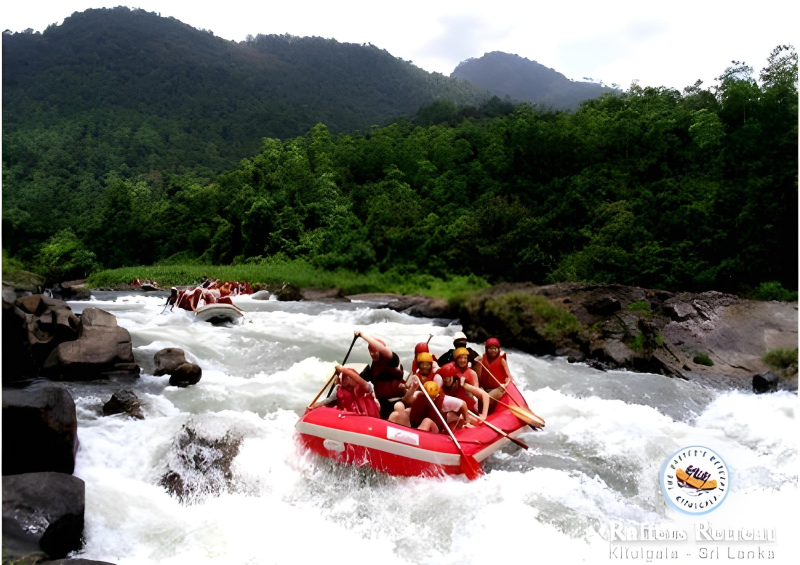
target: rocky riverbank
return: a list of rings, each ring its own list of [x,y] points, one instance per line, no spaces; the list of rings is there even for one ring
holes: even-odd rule
[[[476,294],[463,304],[459,313],[464,330],[471,339],[480,341],[491,335],[499,337],[505,344],[534,354],[568,356],[571,361],[584,361],[600,369],[621,368],[701,381],[720,387],[750,388],[754,376],[771,370],[762,358],[768,350],[798,348],[798,303],[753,301],[713,291],[701,293],[674,293],[628,286],[569,283],[541,286],[523,283],[499,285]],[[796,365],[781,380],[780,388],[797,389]]]

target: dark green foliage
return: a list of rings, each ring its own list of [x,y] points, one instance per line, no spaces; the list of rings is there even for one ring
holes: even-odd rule
[[[108,268],[169,261],[173,264],[257,264],[267,257],[301,260],[318,269],[378,272],[391,278],[477,276],[492,283],[505,280],[613,282],[655,288],[728,291],[797,289],[797,61],[793,49],[778,48],[757,81],[747,67],[733,66],[712,90],[697,84],[684,90],[637,87],[584,102],[574,114],[493,99],[475,107],[465,104],[477,96],[460,82],[425,74],[373,47],[353,46],[317,38],[261,37],[237,46],[170,20],[135,11],[101,10],[78,15],[41,36],[4,35],[4,58],[10,69],[4,74],[3,235],[10,255],[31,264],[46,239],[67,228]],[[152,79],[145,73],[126,75],[134,44],[171,68],[154,67],[159,84],[154,94],[138,84]],[[126,22],[113,37],[91,25],[94,17]],[[109,53],[83,52],[79,31],[110,47]],[[61,40],[76,48],[80,56],[40,55]],[[298,103],[281,115],[260,104],[284,104],[290,88]],[[318,57],[343,83],[308,67]],[[47,87],[71,85],[55,107]],[[132,44],[133,30],[151,25],[146,42]],[[387,123],[388,114],[410,113],[434,99],[413,117]],[[79,87],[98,72],[104,88]],[[257,96],[263,76],[271,77],[268,94]],[[411,93],[398,104],[386,102],[402,90]],[[326,88],[313,87],[307,76],[317,76]],[[364,69],[381,72],[371,83]],[[365,124],[381,126],[345,133]],[[243,73],[249,82],[232,81]]]
[[[709,366],[713,366],[714,362],[710,358],[707,353],[703,352],[696,352],[693,358],[693,362],[700,365]]]
[[[778,281],[762,282],[755,291],[750,294],[750,297],[757,300],[770,301],[774,300],[781,301],[795,301],[798,299],[798,295],[797,291],[790,291],[786,289]]]
[[[94,253],[87,250],[82,243],[70,229],[66,229],[59,232],[46,241],[42,247],[37,257],[37,271],[44,275],[48,281],[53,282],[84,278],[90,273],[100,268]]]
[[[606,93],[613,93],[614,89],[590,82],[572,81],[557,71],[517,55],[500,52],[489,52],[478,58],[469,59],[460,63],[450,76],[472,82],[503,98],[508,97],[519,102],[527,102],[563,110],[576,110],[582,101],[598,97]]]
[[[792,365],[798,365],[798,348],[793,349],[776,349],[767,351],[763,357],[764,362],[776,369],[785,369]]]

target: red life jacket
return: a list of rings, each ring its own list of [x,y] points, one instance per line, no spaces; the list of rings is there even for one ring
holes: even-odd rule
[[[488,362],[485,354],[482,360],[483,366],[479,379],[479,383],[482,388],[486,390],[491,390],[499,387],[498,380],[501,384],[505,384],[506,379],[511,376],[507,374],[501,360],[506,359],[506,352],[501,352],[492,362]],[[496,380],[490,376],[489,371],[497,379]]]
[[[379,418],[380,412],[372,394],[370,392],[364,391],[359,387],[344,387],[340,385],[337,389],[337,407],[339,410],[353,412],[363,415]]]
[[[465,379],[464,375],[455,364],[455,362],[451,362],[441,368],[438,374],[444,379],[451,376],[454,377],[450,387],[443,383],[442,390],[446,395],[455,397],[465,401],[469,410],[476,412],[477,408],[477,401],[462,385],[461,379]]]
[[[426,417],[436,423],[440,430],[443,430],[443,421],[430,405],[430,402],[425,397],[423,393],[415,395],[411,405],[410,418],[411,425],[415,428],[419,426]],[[440,394],[433,402],[441,414],[442,406],[444,399],[444,394]]]

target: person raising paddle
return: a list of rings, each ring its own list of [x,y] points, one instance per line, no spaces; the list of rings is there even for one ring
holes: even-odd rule
[[[354,333],[356,337],[361,337],[367,344],[372,363],[363,370],[360,375],[364,381],[373,383],[376,397],[380,405],[380,417],[385,420],[393,411],[396,399],[403,396],[406,390],[403,380],[403,369],[397,354],[390,349],[383,340],[357,330]]]

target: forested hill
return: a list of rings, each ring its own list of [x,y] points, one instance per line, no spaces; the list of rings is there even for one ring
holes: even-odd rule
[[[596,98],[605,93],[613,92],[613,89],[589,82],[572,81],[553,69],[517,55],[500,52],[490,52],[479,58],[468,59],[460,63],[450,76],[454,78],[468,80],[502,98],[509,96],[515,101],[532,103],[563,110],[576,110],[583,100]]]
[[[189,173],[207,179],[235,165],[240,159],[258,151],[262,137],[285,138],[301,134],[320,121],[336,132],[364,129],[413,112],[436,99],[448,99],[458,104],[482,102],[488,94],[472,84],[425,71],[374,46],[342,43],[332,39],[258,35],[238,44],[157,14],[120,7],[79,12],[40,33],[3,33],[3,201],[17,221],[44,209],[47,225],[34,222],[28,226],[40,240],[66,225],[65,220],[81,215],[102,194],[103,178],[112,171],[126,179],[141,174]]]

